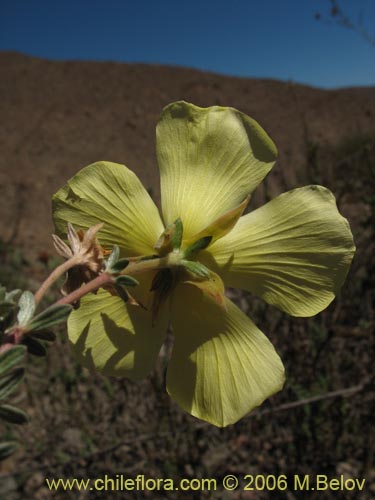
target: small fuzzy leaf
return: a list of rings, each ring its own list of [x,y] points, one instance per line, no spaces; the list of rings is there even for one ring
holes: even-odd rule
[[[210,276],[210,272],[208,268],[199,262],[184,260],[183,259],[180,263],[181,265],[193,274],[203,278],[209,278]]]
[[[106,271],[109,271],[116,262],[118,261],[120,253],[120,250],[118,245],[114,245],[112,249],[112,251],[109,256],[106,263]]]
[[[128,292],[123,286],[114,284],[115,289],[119,297],[126,303],[130,305],[139,306],[143,308],[143,309],[147,309],[146,308],[143,304],[132,297]]]
[[[127,287],[129,286],[133,287],[139,285],[139,283],[136,279],[131,276],[125,275],[121,275],[123,276],[118,276],[116,279],[116,284],[119,285]]]
[[[26,345],[28,352],[33,355],[38,357],[42,357],[46,356],[47,351],[44,345],[34,338],[30,336],[26,336],[23,340],[23,344]]]
[[[20,296],[22,292],[20,289],[15,289],[8,292],[5,295],[5,300],[14,303]]]
[[[129,295],[125,288],[121,287],[123,286],[117,285],[115,283],[114,287],[119,297],[126,303],[129,301]]]
[[[72,310],[72,306],[65,304],[58,304],[50,307],[35,317],[27,326],[27,331],[40,330],[45,329],[62,322],[66,320]]]
[[[0,285],[0,301],[4,300],[6,295],[6,288],[4,286]]]
[[[174,222],[174,230],[172,234],[171,240],[171,244],[173,249],[179,249],[181,245],[183,233],[183,224],[181,219],[177,218]]]
[[[19,311],[17,316],[17,320],[19,325],[23,326],[27,324],[31,319],[34,313],[35,309],[35,302],[34,295],[29,291],[24,291],[21,296],[19,300],[18,307],[19,305]]]
[[[0,460],[3,460],[11,455],[17,448],[19,446],[17,442],[11,441],[6,442],[0,443]]]
[[[0,355],[0,376],[6,373],[12,368],[19,363],[24,356],[26,352],[26,347],[19,345],[7,350]]]
[[[111,272],[114,273],[118,273],[125,269],[129,263],[129,262],[130,261],[125,258],[120,258],[122,259],[118,259],[115,263],[113,263],[110,269]]]
[[[184,257],[188,259],[190,257],[199,251],[205,249],[210,243],[212,239],[212,236],[204,236],[188,246],[184,252]]]
[[[0,419],[1,419],[10,423],[17,424],[23,424],[28,422],[29,418],[27,414],[22,410],[13,406],[4,404],[5,405],[0,405]]]
[[[17,368],[10,373],[5,375],[0,378],[0,399],[4,399],[13,392],[24,377],[25,370],[22,368]]]

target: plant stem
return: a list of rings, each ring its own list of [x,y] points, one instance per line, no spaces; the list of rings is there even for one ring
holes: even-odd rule
[[[55,281],[63,275],[70,269],[78,264],[77,256],[74,256],[69,259],[63,262],[62,264],[55,268],[42,284],[35,294],[34,298],[35,300],[35,304],[37,305],[50,287]]]
[[[136,262],[130,262],[124,270],[119,274],[126,275],[133,275],[150,270],[156,270],[168,267],[171,267],[177,263],[177,258],[169,254],[164,257],[147,260]]]
[[[180,255],[172,253],[164,257],[136,262],[130,262],[127,267],[123,270],[121,274],[126,275],[133,275],[152,270],[156,270],[168,267],[175,267],[180,261]],[[91,292],[95,292],[101,287],[115,282],[116,277],[109,273],[103,272],[102,274],[55,302],[54,305],[72,304],[76,302],[84,296]],[[79,263],[79,259],[75,256],[69,259],[57,267],[48,277],[43,283],[35,295],[35,302],[39,303],[41,299],[52,284],[70,269]],[[21,342],[25,333],[22,327],[15,325],[6,335],[3,343],[0,347],[0,353],[5,350],[9,349],[13,345],[17,344]]]
[[[71,304],[77,301],[85,295],[89,293],[97,290],[101,287],[107,284],[115,282],[113,276],[107,273],[104,273],[82,286],[72,292],[64,297],[63,297],[56,302],[55,301],[55,305]]]
[[[58,300],[55,304],[71,304],[82,298],[86,294],[96,291],[99,288],[111,283],[114,283],[115,277],[108,273],[102,273],[96,278],[70,293],[70,294]],[[164,257],[136,262],[130,262],[126,268],[120,273],[123,275],[132,275],[147,271],[160,269],[171,266],[176,265],[177,261],[177,257],[168,255]]]

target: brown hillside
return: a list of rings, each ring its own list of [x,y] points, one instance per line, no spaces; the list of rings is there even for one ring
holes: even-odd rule
[[[50,197],[78,170],[91,162],[104,159],[124,163],[136,172],[158,200],[158,174],[155,155],[155,126],[162,107],[180,98],[204,107],[216,104],[236,107],[258,120],[275,141],[281,154],[279,163],[255,193],[250,209],[282,191],[310,183],[324,184],[334,192],[341,212],[349,219],[357,249],[346,281],[337,297],[323,313],[311,318],[292,318],[247,292],[228,290],[228,294],[269,338],[286,366],[286,387],[236,424],[222,429],[200,422],[181,410],[165,392],[165,371],[172,340],[169,336],[151,375],[141,382],[103,377],[82,369],[74,360],[63,327],[44,362],[29,355],[26,381],[14,402],[28,412],[31,422],[24,426],[13,426],[0,436],[22,443],[18,451],[9,458],[0,472],[0,499],[70,500],[78,498],[103,499],[103,491],[51,491],[44,478],[135,478],[141,475],[152,478],[174,478],[176,486],[181,478],[216,478],[217,489],[182,491],[107,491],[109,499],[212,500],[238,499],[317,500],[375,499],[373,420],[374,398],[372,388],[375,318],[373,295],[375,285],[374,210],[373,176],[375,171],[375,87],[325,91],[291,83],[226,77],[182,68],[130,64],[46,61],[12,53],[0,53],[0,110],[2,122],[0,133],[0,282],[11,288],[37,288],[57,261],[40,258],[53,254]],[[315,477],[325,475],[330,480],[365,481],[364,490],[316,490]],[[236,492],[224,491],[223,477],[234,474],[240,481]],[[292,484],[297,475],[301,482],[310,481],[311,492],[299,491]],[[56,286],[51,289],[45,302],[51,303],[60,296]],[[252,478],[267,479],[266,486],[253,489]],[[22,259],[19,244],[31,259]]]
[[[154,131],[160,110],[170,102],[182,99],[201,106],[224,105],[235,107],[255,118],[267,130],[278,146],[280,154],[279,164],[269,178],[268,189],[271,196],[277,193],[311,181],[305,160],[308,143],[336,143],[346,137],[375,131],[375,88],[357,88],[329,91],[280,81],[236,78],[201,72],[196,70],[152,65],[85,62],[54,62],[29,57],[15,53],[0,53],[0,109],[2,124],[0,131],[0,209],[1,213],[0,232],[2,239],[26,247],[28,255],[51,250],[50,235],[52,228],[50,213],[50,197],[78,170],[91,162],[104,159],[122,163],[135,170],[147,187],[151,187],[158,199],[158,174],[154,151]],[[260,204],[264,188],[259,188],[252,205]]]

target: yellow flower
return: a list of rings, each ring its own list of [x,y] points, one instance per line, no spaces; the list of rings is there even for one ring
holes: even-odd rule
[[[135,298],[147,306],[147,311],[127,305],[120,299],[103,290],[83,298],[79,309],[71,314],[68,324],[69,337],[80,362],[105,374],[140,379],[151,370],[165,337],[167,326],[171,322],[174,334],[174,347],[167,371],[167,391],[184,410],[219,427],[234,423],[284,385],[284,369],[281,361],[268,339],[240,309],[222,294],[221,283],[253,292],[269,303],[295,316],[312,316],[327,307],[344,281],[354,252],[354,245],[348,222],[339,214],[333,195],[322,186],[309,186],[284,193],[260,208],[240,217],[249,196],[274,165],[277,154],[275,145],[255,121],[235,109],[216,106],[204,109],[184,102],[176,102],[164,109],[157,127],[157,156],[161,176],[162,220],[155,205],[135,174],[124,166],[107,162],[95,163],[80,171],[54,197],[54,216],[57,232],[62,235],[68,221],[84,229],[103,221],[98,237],[106,249],[118,244],[124,257],[175,252],[177,265],[172,270],[173,280],[165,287],[166,276],[155,278],[155,270],[136,276],[140,283],[135,289]],[[170,248],[170,229],[177,220],[182,221],[182,240],[179,249]],[[165,300],[158,300],[155,315],[155,294],[160,294],[161,282]]]

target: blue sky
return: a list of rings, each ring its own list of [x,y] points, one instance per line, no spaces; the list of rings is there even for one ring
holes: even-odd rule
[[[329,0],[192,0],[188,1],[170,0],[54,0],[0,0],[0,50],[15,50],[23,53],[50,59],[115,61],[156,63],[191,67],[229,75],[289,80],[326,88],[361,85],[375,85],[375,49],[358,34],[329,22],[315,21],[314,14],[318,11],[328,16]],[[362,12],[364,26],[375,38],[375,0],[341,0],[342,7],[355,21]]]

